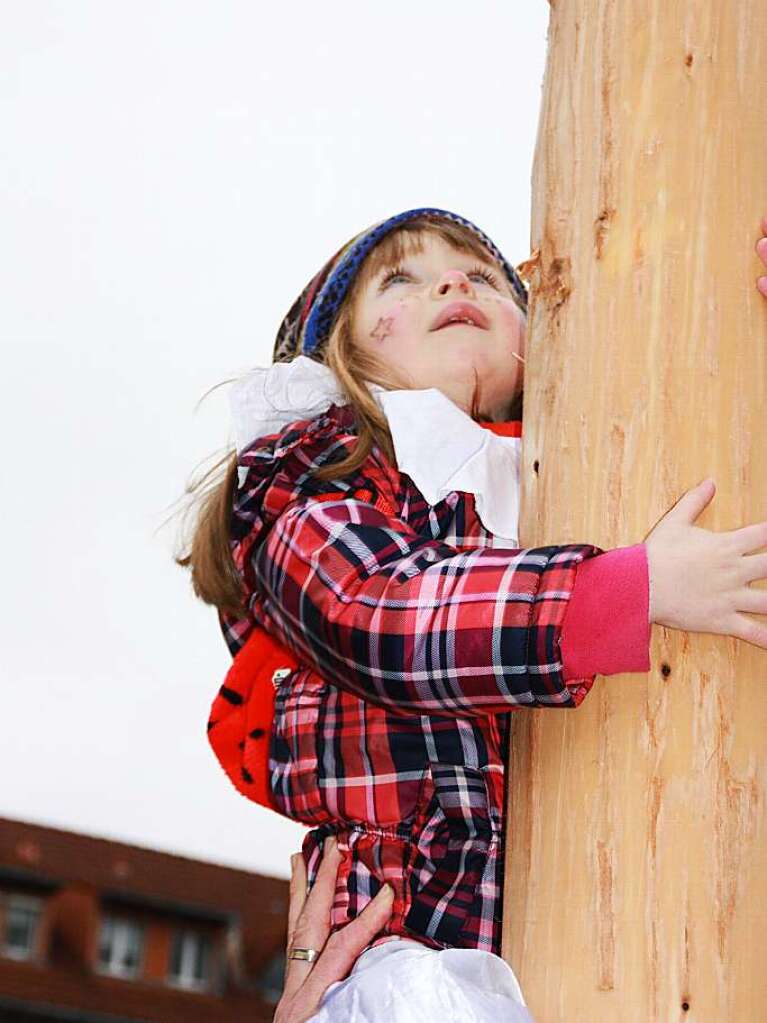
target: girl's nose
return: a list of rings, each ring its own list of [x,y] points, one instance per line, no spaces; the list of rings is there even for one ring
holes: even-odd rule
[[[447,294],[451,289],[457,292],[472,296],[474,295],[474,291],[472,283],[466,273],[458,269],[451,269],[444,272],[438,279],[435,286],[435,297],[441,297]]]

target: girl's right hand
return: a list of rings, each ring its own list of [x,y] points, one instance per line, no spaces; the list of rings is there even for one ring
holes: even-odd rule
[[[767,553],[747,556],[751,552],[767,546],[767,521],[719,533],[695,526],[694,522],[713,498],[716,487],[712,479],[706,479],[683,495],[650,532],[645,539],[650,583],[650,622],[680,630],[729,635],[767,650],[767,627],[742,612],[767,615],[767,591],[750,587],[749,582],[767,578]]]

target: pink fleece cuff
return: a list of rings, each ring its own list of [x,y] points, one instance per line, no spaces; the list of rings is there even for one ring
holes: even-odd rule
[[[582,561],[577,568],[576,578],[562,625],[560,649],[565,680],[588,678],[596,674],[605,675],[634,672],[648,672],[650,667],[649,581],[646,548],[643,543],[628,547],[614,549]]]

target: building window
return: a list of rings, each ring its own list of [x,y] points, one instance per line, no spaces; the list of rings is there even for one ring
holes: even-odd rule
[[[211,976],[212,944],[210,937],[197,931],[184,929],[174,932],[170,959],[169,980],[172,985],[192,990],[206,990],[210,988]]]
[[[41,915],[41,899],[20,895],[7,895],[4,901],[4,929],[2,951],[5,956],[21,960],[34,958],[36,950],[38,928]]]
[[[281,997],[285,978],[285,952],[280,952],[269,961],[257,980],[257,984],[265,1001],[275,1005]]]
[[[128,919],[107,916],[102,922],[99,944],[99,969],[103,972],[119,977],[132,978],[138,975],[141,963],[143,936],[143,930],[140,924]]]

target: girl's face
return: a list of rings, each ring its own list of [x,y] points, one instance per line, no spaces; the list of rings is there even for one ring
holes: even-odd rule
[[[355,302],[353,322],[355,339],[360,346],[375,353],[384,363],[403,372],[414,388],[437,388],[470,415],[476,373],[480,388],[480,418],[503,422],[512,402],[523,386],[523,365],[513,355],[525,356],[525,315],[513,299],[511,286],[489,252],[482,261],[469,252],[456,249],[438,236],[427,232],[421,234],[422,252],[413,252],[397,267],[384,267],[367,284]],[[444,323],[445,319],[454,317],[464,322]]]

